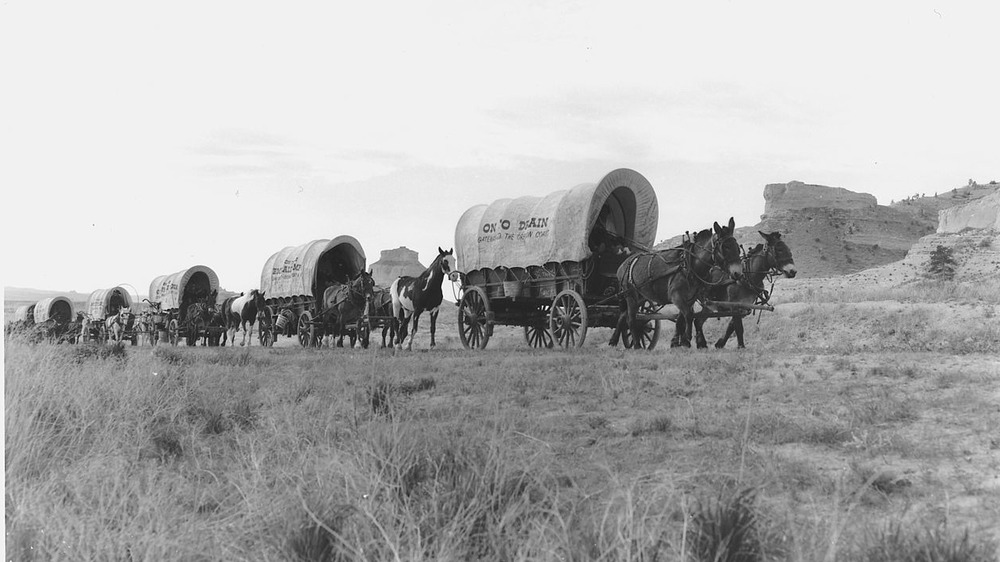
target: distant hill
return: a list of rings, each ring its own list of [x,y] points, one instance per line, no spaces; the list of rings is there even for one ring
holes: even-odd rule
[[[86,302],[90,293],[85,294],[72,291],[53,291],[14,287],[4,287],[4,301],[26,301],[35,302],[49,297],[64,296],[75,302],[80,301]]]
[[[874,196],[841,188],[807,184],[795,181],[784,184],[769,184],[764,189],[765,208],[760,222],[753,226],[737,228],[737,239],[748,249],[763,241],[757,231],[780,232],[792,250],[801,277],[830,277],[849,274],[901,260],[916,242],[937,229],[939,211],[950,208],[997,193],[1000,189],[998,185],[968,186],[929,196],[919,194],[888,206],[879,205]],[[657,244],[657,248],[671,247],[680,243],[682,237],[676,236]]]

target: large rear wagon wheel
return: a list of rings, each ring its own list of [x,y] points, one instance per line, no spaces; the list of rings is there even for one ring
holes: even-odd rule
[[[552,334],[549,328],[549,322],[548,320],[550,307],[547,304],[538,311],[543,315],[540,318],[524,326],[524,334],[526,343],[533,348],[543,348],[550,349],[554,347],[554,342]]]
[[[469,286],[465,291],[459,303],[458,312],[458,324],[460,340],[466,349],[484,349],[488,342],[493,331],[489,301],[484,290],[477,286]]]
[[[642,324],[641,330],[639,336],[639,344],[640,348],[648,350],[653,350],[657,343],[661,329],[661,322],[658,318],[654,320],[648,320]],[[639,308],[638,315],[650,315],[658,313],[661,307],[655,306],[648,301],[644,301]],[[628,325],[622,334],[622,342],[626,350],[632,348],[632,338],[631,327]]]
[[[549,328],[556,344],[564,348],[581,347],[584,343],[588,327],[587,323],[588,319],[586,306],[580,294],[573,290],[568,289],[559,293],[555,298],[549,314]]]
[[[314,345],[315,335],[315,327],[312,322],[312,317],[310,311],[304,311],[298,316],[297,329],[297,334],[299,342],[302,347],[309,347]]]

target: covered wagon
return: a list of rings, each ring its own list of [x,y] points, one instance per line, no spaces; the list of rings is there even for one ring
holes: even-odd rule
[[[12,318],[12,324],[16,330],[28,327],[34,324],[34,311],[36,304],[30,304],[28,305],[22,305],[16,309]]]
[[[608,173],[597,184],[584,184],[545,195],[503,199],[469,208],[457,223],[455,239],[458,277],[461,283],[458,312],[459,336],[466,348],[485,348],[496,324],[523,327],[527,344],[537,347],[551,347],[555,342],[564,347],[582,346],[589,326],[616,327],[619,313],[616,271],[629,251],[646,250],[654,245],[658,219],[657,197],[649,181],[636,171],[622,168]],[[659,320],[650,325],[658,338]]]
[[[225,329],[221,324],[221,317],[217,309],[219,286],[218,275],[210,268],[200,264],[172,274],[157,277],[150,283],[149,296],[153,321],[158,333],[158,339],[165,338],[172,345],[176,345],[183,336],[188,345],[194,345],[200,337],[207,339],[210,345],[217,345]]]
[[[261,330],[262,343],[269,345],[278,334],[297,336],[301,345],[305,347],[318,344],[323,334],[322,309],[323,296],[326,288],[336,284],[344,284],[366,270],[366,256],[361,244],[353,236],[343,235],[335,238],[314,240],[303,245],[284,248],[268,258],[262,270],[260,287],[267,305],[266,314],[271,318],[273,329],[267,332]]]
[[[124,308],[133,309],[136,298],[131,292],[120,286],[107,289],[99,289],[92,292],[88,299],[85,311],[86,321],[83,336],[83,340],[102,341],[107,341],[107,336],[105,320],[117,314]],[[137,339],[134,322],[124,337],[136,345]]]

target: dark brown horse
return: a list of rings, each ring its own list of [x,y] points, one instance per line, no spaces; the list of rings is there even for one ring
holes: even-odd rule
[[[336,339],[338,347],[343,347],[343,339],[350,331],[351,326],[357,326],[364,314],[365,307],[372,294],[374,283],[371,272],[362,271],[346,284],[333,284],[325,290],[323,298],[323,307],[324,325],[329,326],[332,337]],[[351,341],[353,346],[356,337],[352,336]]]
[[[694,238],[679,247],[653,252],[635,254],[626,259],[619,268],[617,274],[619,286],[623,294],[622,310],[616,330],[609,343],[613,346],[617,345],[618,337],[628,330],[635,336],[630,338],[633,348],[640,349],[644,344],[642,337],[638,337],[645,323],[639,316],[640,307],[647,302],[657,307],[670,303],[677,307],[684,321],[677,324],[676,345],[690,347],[691,327],[695,314],[693,304],[712,282],[709,274],[714,264],[735,277],[742,275],[739,246],[734,237],[735,223],[732,217],[725,228],[714,222],[714,232],[707,229],[697,233]]]
[[[443,300],[442,282],[451,269],[447,258],[453,254],[453,249],[445,251],[439,247],[439,253],[429,267],[417,277],[404,276],[397,278],[390,287],[392,302],[394,327],[398,324],[394,337],[396,347],[401,348],[403,342],[406,338],[409,319],[413,318],[413,328],[406,349],[412,349],[413,338],[417,332],[418,320],[422,312],[426,311],[430,312],[430,348],[435,347],[435,334],[438,309]]]
[[[379,324],[381,324],[382,330],[382,348],[386,347],[386,341],[387,335],[393,334],[393,312],[391,295],[389,289],[375,287],[367,309],[368,324],[365,337],[362,340],[362,345],[367,348],[369,344],[370,335]],[[389,342],[391,345],[392,341],[390,336]]]
[[[743,273],[742,278],[712,286],[708,293],[708,298],[715,301],[736,302],[747,304],[767,304],[770,296],[765,287],[765,278],[783,275],[793,279],[797,273],[791,251],[778,232],[768,234],[758,231],[765,241],[764,245],[759,244],[743,258]],[[738,348],[745,348],[743,319],[750,311],[736,307],[718,306],[719,311],[733,313],[724,336],[715,343],[716,348],[724,348],[729,338],[735,333],[737,337]],[[702,340],[702,329],[705,319],[696,315],[695,326]],[[720,275],[715,279],[722,280]]]

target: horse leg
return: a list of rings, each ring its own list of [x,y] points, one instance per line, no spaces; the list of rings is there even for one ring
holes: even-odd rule
[[[739,349],[745,349],[744,340],[744,329],[743,320],[741,316],[734,316],[732,320],[735,324],[735,330]]]
[[[697,318],[692,320],[696,335],[696,344],[698,349],[707,349],[708,345],[702,329],[704,322],[704,318]]]
[[[401,311],[398,321],[396,339],[396,347],[401,349],[403,343],[406,339],[408,334],[408,329],[409,317],[407,317],[405,311]]]
[[[407,350],[412,350],[412,346],[415,336],[417,332],[418,326],[419,313],[415,310],[412,316],[412,323],[413,323],[407,347]]]
[[[686,320],[681,314],[675,321],[675,333],[671,340],[671,348],[680,347],[683,345],[683,337],[686,326]]]
[[[633,335],[640,333],[641,329],[641,322],[638,318],[639,306],[639,301],[630,297],[627,301],[627,314],[628,328]],[[632,337],[631,344],[631,349],[641,349],[641,338],[636,337]]]
[[[628,318],[627,313],[627,302],[624,300],[619,303],[619,308],[620,312],[618,320],[608,344],[611,347],[617,347],[620,338],[623,332],[627,327]]]
[[[437,308],[430,313],[430,348],[435,348],[435,329],[438,312]]]
[[[731,317],[726,329],[724,336],[717,341],[715,345],[716,349],[720,349],[724,348],[727,343],[729,338],[731,337],[735,330],[736,317]]]

